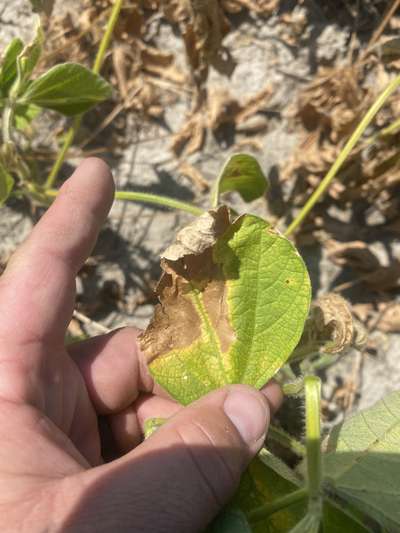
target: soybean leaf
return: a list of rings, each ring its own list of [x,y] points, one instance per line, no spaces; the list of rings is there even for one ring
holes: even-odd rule
[[[330,501],[328,502],[324,502],[323,506],[322,525],[322,529],[323,533],[372,533],[372,530],[366,524],[362,525],[356,516],[350,516],[346,509],[339,508],[337,503]]]
[[[40,13],[44,13],[48,16],[50,16],[52,12],[54,6],[55,0],[30,0],[32,7],[33,11]]]
[[[378,522],[390,532],[400,531],[400,392],[395,392],[379,402],[374,406],[355,415],[333,429],[327,440],[327,453],[324,457],[324,468],[327,486],[338,495],[349,501],[358,509],[365,512]]]
[[[320,518],[312,514],[306,514],[300,522],[290,530],[290,533],[319,533],[320,529]]]
[[[10,194],[13,188],[14,184],[14,180],[11,175],[0,161],[0,207],[6,201]]]
[[[24,104],[34,104],[41,107],[55,110],[65,115],[70,116],[83,113],[93,106],[103,101],[111,96],[112,90],[110,85],[100,76],[92,72],[80,64],[66,63],[54,67],[31,83],[19,101]]]
[[[14,38],[10,43],[6,49],[2,58],[0,66],[0,92],[3,97],[7,95],[10,87],[14,81],[17,75],[17,65],[16,61],[18,56],[24,47],[22,40],[18,38]]]
[[[14,118],[16,129],[23,130],[27,128],[35,117],[41,112],[41,108],[32,104],[30,105],[17,105],[15,109],[15,113]]]
[[[294,473],[281,460],[270,454],[271,466],[258,458],[251,463],[249,469],[244,475],[238,491],[232,503],[241,509],[246,515],[261,505],[275,502],[283,497],[299,488],[299,483]],[[254,522],[250,521],[253,533],[286,533],[290,531],[302,531],[306,533],[311,533],[313,524],[306,519],[307,507],[307,500],[305,499],[273,513],[259,521]],[[334,502],[324,500],[322,518],[322,533],[372,533],[369,529],[337,506]],[[279,472],[285,472],[284,477]],[[263,458],[267,457],[264,453]]]
[[[236,191],[246,202],[250,202],[262,196],[265,192],[268,186],[267,180],[263,173],[259,164],[255,158],[247,154],[239,153],[230,157],[218,178],[215,189],[213,193],[214,197],[213,202],[214,206],[218,205],[220,194],[225,192]]]
[[[17,78],[14,86],[12,90],[13,92],[15,89],[15,96],[19,95],[26,89],[29,78],[37,64],[40,58],[44,41],[44,34],[39,19],[37,20],[35,36],[31,43],[25,46],[21,52],[17,55]]]
[[[206,213],[178,233],[176,243],[165,251],[161,265],[164,272],[157,289],[160,304],[156,307],[154,318],[141,339],[141,345],[149,363],[149,368],[158,383],[183,404],[187,404],[212,390],[231,383],[243,383],[259,387],[268,381],[287,360],[300,338],[308,312],[310,299],[310,280],[304,263],[292,243],[276,231],[265,220],[246,214],[231,222],[228,208],[224,207]]]
[[[240,484],[239,489],[232,502],[234,506],[241,509],[247,516],[251,516],[250,513],[262,505],[269,504],[285,496],[299,488],[296,484],[279,475],[275,470],[262,463],[257,457],[250,464],[248,469],[243,476]],[[286,533],[300,521],[306,512],[307,504],[307,500],[305,499],[285,508],[279,510],[259,520],[253,520],[249,519],[253,533]]]

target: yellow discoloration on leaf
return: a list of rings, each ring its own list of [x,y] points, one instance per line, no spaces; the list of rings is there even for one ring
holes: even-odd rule
[[[290,241],[271,229],[268,223],[255,216],[244,215],[231,222],[227,208],[221,207],[202,216],[178,234],[176,243],[167,249],[161,263],[164,272],[156,291],[160,300],[151,324],[141,338],[141,345],[155,379],[179,401],[186,404],[214,389],[229,383],[244,383],[259,387],[272,377],[287,359],[299,340],[309,308],[310,286],[308,275],[303,262]]]

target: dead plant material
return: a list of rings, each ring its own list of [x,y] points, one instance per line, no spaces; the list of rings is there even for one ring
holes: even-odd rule
[[[326,242],[330,257],[332,261],[341,266],[347,266],[355,270],[358,276],[354,283],[359,282],[364,282],[373,290],[381,292],[397,290],[400,286],[400,261],[397,259],[391,261],[389,265],[382,265],[378,257],[367,244],[361,241],[356,241],[343,244],[331,240]]]
[[[352,268],[361,273],[369,273],[375,271],[380,268],[380,261],[370,249],[366,243],[361,241],[356,241],[344,243],[340,243],[334,240],[330,240],[325,243],[328,253],[329,258],[336,264],[340,266],[347,266]]]
[[[222,55],[222,39],[229,30],[229,24],[216,0],[160,0],[161,6],[168,20],[173,23],[178,25],[184,42],[188,63],[190,67],[194,83],[200,94],[207,79],[210,65],[219,70],[224,70],[225,62]]]
[[[378,308],[381,313],[376,325],[376,328],[386,333],[400,333],[400,303],[394,302],[389,304],[385,303],[381,303]]]
[[[227,13],[234,14],[246,9],[251,12],[257,13],[258,15],[265,16],[270,16],[279,6],[281,0],[222,0],[222,7]]]
[[[209,190],[210,186],[208,182],[201,173],[201,172],[192,165],[187,162],[182,162],[178,169],[180,173],[190,179],[201,192],[205,192]]]
[[[261,114],[266,108],[273,91],[272,86],[268,85],[253,96],[241,102],[232,96],[226,88],[217,88],[211,91],[199,110],[191,114],[182,128],[174,137],[171,144],[171,150],[178,156],[189,155],[197,151],[202,147],[207,131],[214,131],[223,125],[230,124],[235,131],[252,135],[266,130],[268,126],[267,118]]]

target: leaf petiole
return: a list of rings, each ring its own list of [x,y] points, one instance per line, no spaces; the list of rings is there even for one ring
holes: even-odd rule
[[[203,210],[191,204],[170,198],[154,194],[131,191],[115,191],[115,199],[117,200],[134,201],[148,203],[162,206],[184,211],[196,216],[203,214]],[[45,196],[52,198],[56,197],[58,195],[59,191],[55,189],[49,189],[44,191]]]
[[[266,518],[275,513],[289,506],[304,500],[307,499],[308,493],[307,488],[301,488],[292,492],[274,501],[270,502],[252,510],[248,515],[248,519],[252,522],[256,522]]]
[[[322,512],[321,484],[322,480],[321,436],[320,408],[321,382],[317,376],[306,376],[304,380],[306,409],[306,440],[307,462],[307,480],[309,499],[309,513],[316,515]]]
[[[302,443],[293,437],[288,433],[282,429],[276,426],[271,424],[268,430],[268,438],[277,443],[301,457],[306,456],[306,449]]]

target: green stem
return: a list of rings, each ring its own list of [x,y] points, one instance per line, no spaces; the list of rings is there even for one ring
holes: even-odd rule
[[[5,107],[3,111],[2,122],[2,131],[3,143],[6,144],[12,142],[12,138],[11,133],[13,117],[14,112],[13,107],[9,102]]]
[[[201,209],[191,204],[170,198],[148,193],[135,192],[131,191],[116,191],[115,195],[115,199],[120,200],[136,201],[160,205],[179,210],[184,211],[196,216],[199,216],[205,212]]]
[[[92,70],[95,74],[99,74],[105,58],[106,53],[108,48],[117,22],[119,17],[123,2],[123,0],[116,0],[108,20],[107,26],[99,47]]]
[[[306,440],[307,462],[309,500],[310,506],[319,505],[321,497],[322,465],[321,456],[321,445],[320,441],[321,437],[320,410],[321,380],[315,376],[307,376],[304,381],[305,389],[306,411]]]
[[[282,391],[285,396],[298,396],[303,393],[304,385],[304,380],[302,376],[297,376],[293,381],[284,383],[281,385]]]
[[[205,212],[203,210],[191,204],[170,198],[153,194],[130,191],[115,191],[115,199],[117,200],[134,201],[148,203],[167,207],[187,212],[198,217]],[[58,195],[59,191],[55,189],[50,189],[45,191],[45,195],[49,197],[55,197]]]
[[[306,456],[306,450],[303,444],[282,429],[274,425],[270,425],[268,431],[268,438],[277,443],[301,457]]]
[[[105,58],[106,52],[110,43],[114,29],[119,17],[122,6],[123,0],[116,0],[107,23],[106,30],[100,43],[99,47],[92,70],[94,74],[99,74]],[[73,126],[69,129],[65,138],[63,146],[52,168],[44,185],[44,189],[50,189],[53,185],[64,161],[67,153],[73,142],[76,134],[80,127],[82,118],[82,115],[78,115],[74,120]]]
[[[300,212],[286,230],[285,235],[288,236],[301,224],[328,187],[360,138],[375,116],[393,92],[397,89],[400,84],[400,76],[397,76],[378,97],[369,109],[351,136],[328,172],[314,192],[303,207]]]
[[[248,515],[248,519],[252,522],[256,522],[266,518],[275,513],[289,506],[304,500],[307,498],[308,492],[306,488],[301,488],[286,495],[274,501],[265,504],[251,511]]]

